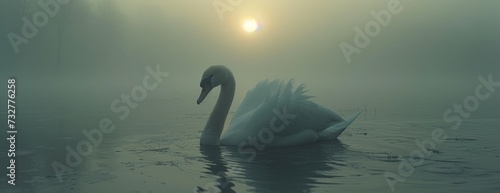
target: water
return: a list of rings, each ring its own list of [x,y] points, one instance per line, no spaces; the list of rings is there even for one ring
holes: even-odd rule
[[[405,181],[395,184],[395,192],[500,192],[500,143],[498,139],[500,120],[467,120],[456,130],[449,129],[451,125],[439,119],[389,119],[365,119],[361,116],[335,141],[286,148],[266,149],[257,153],[253,160],[249,154],[241,154],[236,147],[200,147],[198,140],[212,104],[208,102],[205,106],[194,106],[194,100],[175,99],[144,102],[123,121],[115,114],[102,108],[83,105],[66,106],[63,112],[57,109],[25,110],[20,116],[20,131],[17,143],[17,179],[15,188],[5,183],[5,175],[1,176],[1,192],[38,192],[42,193],[65,192],[129,192],[133,193],[168,192],[283,192],[392,192],[384,174],[390,172],[400,176],[399,165],[413,156],[409,154],[416,150],[430,152],[419,159],[415,159],[414,169],[408,176],[399,178]],[[97,128],[102,118],[110,118],[117,127],[112,133],[103,135],[103,141],[75,168],[61,176],[60,183],[51,165],[55,161],[65,164],[66,145],[76,149],[76,144],[86,138],[80,132]],[[415,140],[421,141],[431,139],[432,130],[442,128],[447,136],[444,142],[426,146],[423,150],[416,145]]]

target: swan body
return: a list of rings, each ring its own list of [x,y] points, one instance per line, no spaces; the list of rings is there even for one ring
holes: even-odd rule
[[[226,131],[222,134],[224,124],[234,97],[235,88],[236,84],[232,73],[226,66],[212,66],[204,72],[200,85],[202,91],[196,103],[200,104],[212,89],[217,86],[221,86],[220,94],[216,104],[206,124],[200,139],[200,145],[207,145],[251,146],[262,147],[278,147],[302,145],[319,141],[335,139],[356,119],[360,112],[348,118],[344,119],[336,113],[309,100],[311,96],[305,95],[306,91],[304,84],[294,88],[292,79],[288,82],[276,80],[272,81],[267,80],[259,83],[247,93],[244,99],[233,115],[232,119]]]

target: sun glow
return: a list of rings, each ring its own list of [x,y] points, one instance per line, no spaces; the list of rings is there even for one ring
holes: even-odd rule
[[[249,33],[255,32],[259,27],[259,26],[258,22],[254,19],[248,19],[244,21],[243,26],[242,26],[245,31]]]

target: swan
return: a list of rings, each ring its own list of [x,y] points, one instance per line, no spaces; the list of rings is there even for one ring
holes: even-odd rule
[[[260,82],[252,90],[248,91],[244,99],[234,113],[231,121],[226,131],[222,134],[225,122],[234,97],[236,83],[232,72],[224,65],[210,66],[203,74],[200,83],[202,90],[197,102],[198,106],[202,102],[214,87],[220,86],[220,94],[204,128],[200,140],[200,145],[221,145],[242,147],[254,145],[260,149],[264,147],[281,147],[302,145],[319,141],[336,139],[358,116],[361,111],[345,119],[336,113],[309,100],[311,96],[304,95],[307,91],[303,84],[294,89],[292,80],[287,82],[278,80],[271,81],[267,80]]]

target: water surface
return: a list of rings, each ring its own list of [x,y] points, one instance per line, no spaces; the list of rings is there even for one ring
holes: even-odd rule
[[[365,119],[362,115],[337,140],[297,147],[266,149],[257,153],[253,160],[249,154],[241,154],[236,147],[200,147],[198,140],[210,109],[210,103],[196,111],[186,108],[175,108],[187,104],[186,99],[143,102],[126,120],[119,120],[116,114],[83,105],[66,106],[65,113],[50,110],[24,111],[22,118],[30,121],[23,124],[18,141],[18,183],[15,189],[2,185],[1,192],[134,192],[240,192],[392,192],[384,175],[389,172],[399,175],[399,165],[413,156],[409,154],[416,150],[421,151],[414,141],[430,140],[432,131],[437,128],[444,129],[448,138],[444,142],[426,146],[427,153],[416,165],[413,172],[395,185],[395,192],[495,192],[499,190],[500,168],[500,148],[498,140],[500,120],[466,120],[458,130],[449,129],[451,125],[439,119]],[[104,135],[102,144],[83,160],[82,164],[62,176],[63,182],[59,182],[51,166],[54,161],[65,163],[66,146],[75,147],[84,137],[80,131],[95,129],[102,118],[110,118],[117,127],[113,133]]]

